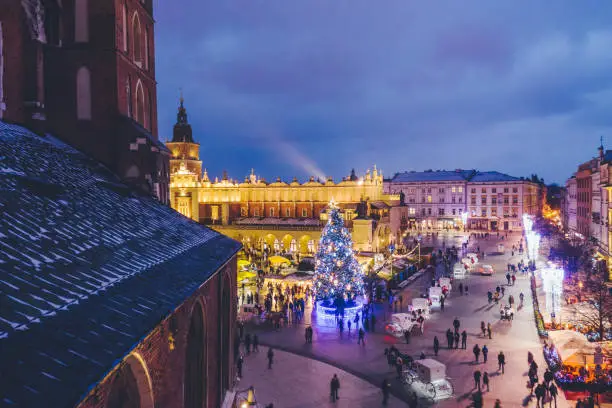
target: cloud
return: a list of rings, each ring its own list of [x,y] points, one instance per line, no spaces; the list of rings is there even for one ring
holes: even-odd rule
[[[251,1],[223,2],[183,0],[181,8],[161,1],[156,10],[156,45],[160,132],[168,134],[174,121],[178,88],[183,86],[195,137],[203,144],[203,160],[208,161],[211,173],[244,172],[245,160],[257,164],[268,179],[284,172],[304,178],[312,174],[345,175],[353,166],[360,170],[376,162],[387,174],[408,169],[472,167],[493,169],[519,175],[538,173],[548,180],[562,181],[582,162],[594,154],[599,134],[611,134],[612,74],[612,31],[605,16],[612,14],[612,4],[587,0],[578,4],[564,0],[551,5],[524,0],[507,4],[480,0],[464,3],[443,0],[435,3],[392,1],[374,5],[371,1]]]

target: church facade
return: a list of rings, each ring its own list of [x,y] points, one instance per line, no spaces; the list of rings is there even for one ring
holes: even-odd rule
[[[290,182],[283,181],[280,177],[271,183],[252,172],[241,181],[229,178],[225,172],[221,178],[212,179],[203,167],[199,154],[199,144],[194,141],[183,100],[181,99],[172,141],[165,144],[171,152],[170,167],[170,203],[173,208],[187,217],[218,230],[242,242],[244,246],[260,249],[268,246],[271,250],[305,254],[314,252],[322,229],[326,221],[326,208],[332,199],[340,207],[346,223],[353,231],[353,238],[357,247],[366,251],[384,247],[392,239],[388,224],[390,208],[399,204],[399,195],[383,193],[383,173],[375,167],[359,177],[354,171],[339,182],[334,182],[332,178],[318,180],[311,176],[307,182],[300,182],[295,178]]]

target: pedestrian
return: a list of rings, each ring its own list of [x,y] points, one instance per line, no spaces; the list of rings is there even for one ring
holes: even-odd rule
[[[273,349],[270,347],[267,354],[268,362],[268,369],[271,369],[272,367],[274,355]]]
[[[410,344],[410,332],[409,330],[405,330],[404,332],[404,336],[406,343],[406,344]]]
[[[486,326],[484,321],[481,321],[481,329],[483,337],[487,336],[486,335]]]
[[[479,356],[481,351],[478,345],[479,344],[475,344],[475,346],[473,348],[473,353],[475,357],[475,362],[478,363],[479,361]]]
[[[359,327],[359,315],[357,312],[353,321],[355,325],[355,326],[356,331]]]
[[[463,283],[460,282],[459,285],[459,289],[460,295],[463,295]]]
[[[489,340],[490,339],[492,339],[492,330],[490,321],[487,325],[487,331]]]
[[[248,332],[245,336],[244,342],[246,350],[247,355],[249,355],[251,351],[251,336]]]
[[[461,347],[462,349],[466,349],[467,347],[467,332],[464,330],[461,334],[461,341],[462,345]]]
[[[503,375],[505,371],[505,356],[502,350],[498,355],[498,370],[499,370],[503,371],[502,372]]]
[[[358,343],[356,344],[362,344],[364,347],[365,345],[365,340],[364,335],[365,337],[365,333],[363,329],[364,328],[360,328],[358,334]]]
[[[452,347],[453,341],[453,334],[451,330],[452,329],[448,329],[446,333],[448,348],[449,349],[453,348]]]
[[[502,408],[501,402],[500,399],[496,399],[495,401],[494,408]]]
[[[388,401],[389,392],[391,385],[389,381],[385,378],[382,383],[381,388],[383,395],[383,405],[386,405]]]
[[[456,332],[455,331],[454,336],[455,349],[458,349],[459,344],[460,336],[458,332]]]
[[[489,376],[487,372],[485,371],[483,375],[482,381],[483,383],[483,387],[486,386],[488,392],[490,391],[489,384]]]
[[[256,333],[253,337],[253,352],[258,352],[258,348],[259,342],[258,336]]]
[[[350,319],[347,319],[347,324],[349,335],[351,332],[351,327],[352,323]]]
[[[506,274],[507,284],[510,285],[511,281],[511,275],[508,273]]]
[[[438,355],[439,347],[439,341],[437,337],[438,336],[434,336],[433,345],[434,353],[436,357]]]
[[[330,383],[331,395],[332,402],[334,402],[338,399],[339,399],[338,391],[340,387],[340,383],[336,373],[334,374],[332,378]]]
[[[445,303],[445,297],[443,294],[440,299],[441,311],[444,311]]]
[[[488,348],[485,344],[482,349],[483,358],[483,362],[486,363],[487,363],[488,357]]]
[[[501,290],[502,298],[505,294],[505,286],[504,288],[502,285]]]
[[[552,408],[552,403],[554,399],[555,407],[556,408],[557,406],[557,400],[556,400],[558,392],[557,388],[554,383],[552,383],[549,388],[550,398],[550,405]]]
[[[237,362],[237,369],[238,373],[237,374],[240,379],[242,376],[242,370],[244,359],[242,354],[241,354],[238,359]]]
[[[531,366],[534,360],[534,356],[533,356],[532,352],[528,351],[528,355],[527,357],[528,361],[528,365]]]
[[[512,286],[516,285],[515,284],[516,279],[516,275],[514,274],[512,274]]]
[[[466,296],[470,293],[468,291],[468,287],[466,284],[464,287],[464,291]]]
[[[479,370],[475,370],[473,375],[475,383],[475,388],[479,391],[481,391],[481,382],[480,384],[481,377],[481,373]]]
[[[459,317],[455,317],[455,319],[453,321],[453,325],[455,333],[458,333],[459,331],[460,326],[460,322],[458,318]]]

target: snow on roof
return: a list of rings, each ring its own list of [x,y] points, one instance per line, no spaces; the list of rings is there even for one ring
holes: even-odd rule
[[[1,377],[0,386],[5,392],[3,398],[17,406],[72,406],[145,336],[234,255],[239,248],[238,243],[190,220],[152,198],[139,195],[123,184],[103,166],[90,158],[49,136],[41,137],[19,127],[0,122],[0,264],[0,361],[11,375]]]
[[[469,182],[501,182],[520,181],[520,178],[515,177],[495,171],[491,171],[481,172],[480,171],[473,175]]]
[[[458,181],[465,182],[474,171],[475,170],[456,170],[454,171],[440,170],[438,171],[406,172],[397,174],[392,178],[391,182],[397,183],[404,182],[426,182],[449,181]]]

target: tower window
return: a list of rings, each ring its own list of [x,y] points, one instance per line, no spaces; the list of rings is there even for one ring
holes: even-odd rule
[[[75,0],[75,42],[88,42],[89,38],[88,15],[88,0]]]
[[[127,53],[128,47],[128,35],[127,14],[127,7],[125,3],[125,1],[122,6],[122,22],[123,44],[123,51]]]
[[[143,54],[142,45],[142,33],[140,21],[137,13],[135,12],[133,17],[132,28],[133,54],[134,58],[134,62],[140,67],[142,67]]]
[[[84,120],[90,120],[92,117],[91,83],[90,72],[87,67],[82,67],[77,71],[76,84],[76,89],[77,119]]]
[[[136,87],[136,93],[135,98],[136,96],[135,107],[135,120],[139,123],[145,128],[145,102],[143,86],[141,81],[139,80]]]

